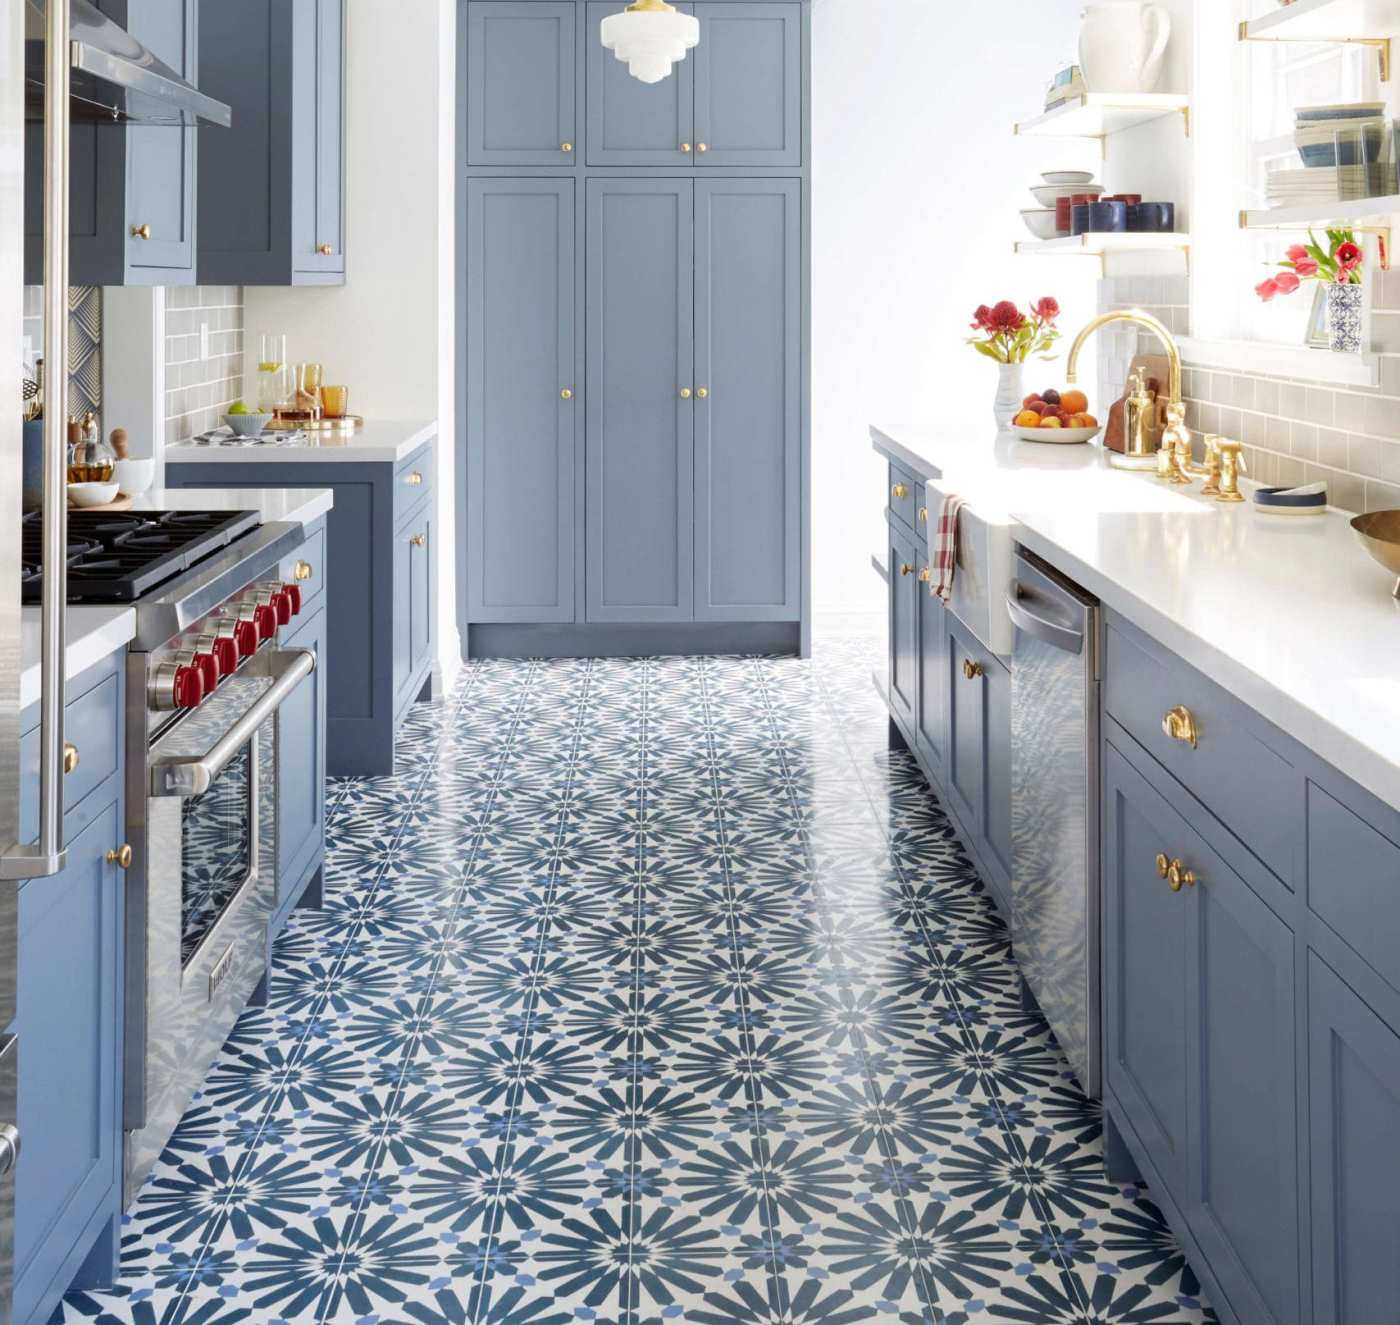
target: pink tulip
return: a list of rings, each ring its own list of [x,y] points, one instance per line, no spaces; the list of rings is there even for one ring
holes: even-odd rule
[[[1305,255],[1294,260],[1296,275],[1307,280],[1315,277],[1320,273],[1318,263],[1313,259]]]
[[[1280,273],[1277,277],[1273,278],[1277,293],[1286,295],[1294,293],[1299,289],[1301,282],[1298,276],[1292,272],[1285,271]]]
[[[1293,245],[1287,251],[1287,258],[1292,262],[1297,264],[1309,259],[1308,251],[1305,246],[1299,245]]]
[[[1265,302],[1271,301],[1279,292],[1279,288],[1276,279],[1271,278],[1262,282],[1255,287],[1257,295]]]

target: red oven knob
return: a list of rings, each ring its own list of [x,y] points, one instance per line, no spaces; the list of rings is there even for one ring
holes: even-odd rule
[[[219,637],[212,640],[210,647],[211,655],[215,660],[221,678],[231,675],[236,671],[239,660],[239,649],[236,640],[230,637]]]
[[[282,592],[289,602],[292,616],[298,616],[302,609],[302,600],[300,584],[285,584],[282,588]]]
[[[275,637],[278,626],[277,613],[271,605],[261,604],[254,608],[253,617],[259,641],[269,640]]]
[[[237,622],[234,628],[234,637],[240,657],[245,658],[253,656],[257,651],[259,644],[259,631],[254,619],[245,619]]]
[[[270,605],[275,613],[277,624],[281,626],[289,624],[294,614],[292,601],[285,589],[278,589],[271,594]]]
[[[178,709],[196,708],[204,698],[204,686],[200,672],[197,668],[189,666],[176,667],[173,679],[172,690],[173,706]]]
[[[193,655],[192,667],[199,673],[203,695],[208,695],[216,689],[221,678],[221,667],[213,651],[209,652],[198,652]]]

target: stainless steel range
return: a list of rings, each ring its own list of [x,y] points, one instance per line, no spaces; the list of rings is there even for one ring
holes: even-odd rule
[[[128,872],[125,1100],[127,1200],[142,1183],[266,969],[268,921],[276,902],[276,719],[281,704],[316,665],[313,653],[279,648],[279,636],[301,611],[300,589],[275,579],[279,564],[303,539],[300,524],[242,525],[247,530],[136,601],[137,634],[128,654],[126,731],[128,840],[133,850]]]

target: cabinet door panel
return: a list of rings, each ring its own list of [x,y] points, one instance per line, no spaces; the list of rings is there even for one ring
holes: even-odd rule
[[[929,571],[927,556],[921,548],[916,554],[916,565],[919,575],[918,597],[919,609],[919,676],[916,736],[925,757],[936,773],[943,770],[947,720],[946,716],[948,675],[946,659],[948,651],[946,609],[941,599],[931,592],[921,577]]]
[[[1309,958],[1310,1091],[1312,1194],[1313,1320],[1319,1325],[1365,1325],[1394,1318],[1400,1295],[1400,1148],[1400,1034],[1385,1022],[1314,953]]]
[[[303,76],[314,79],[306,106],[309,122],[305,146],[296,164],[298,175],[292,186],[309,192],[300,214],[306,229],[293,237],[296,270],[306,272],[343,273],[345,269],[343,218],[345,145],[344,138],[345,0],[301,0],[311,8],[307,21],[314,25],[310,49],[314,50],[314,60]]]
[[[1189,905],[1194,923],[1187,968],[1190,1020],[1188,1091],[1192,1102],[1188,1145],[1192,1157],[1186,1217],[1239,1319],[1294,1324],[1299,1318],[1294,939],[1290,930],[1203,841],[1188,831],[1175,834],[1172,852],[1197,874],[1199,882],[1176,899]]]
[[[575,194],[572,180],[526,179],[475,179],[468,181],[465,316],[468,535],[461,572],[467,579],[470,620],[477,622],[561,622],[574,620],[575,427],[580,403],[562,398],[561,391],[575,387]]]
[[[1187,1105],[1186,959],[1189,912],[1182,895],[1172,893],[1155,866],[1158,853],[1173,857],[1190,837],[1189,828],[1113,746],[1106,746],[1104,777],[1105,850],[1104,869],[1104,1046],[1106,1083],[1122,1104],[1127,1119],[1173,1197],[1183,1200],[1186,1173]]]
[[[627,0],[591,0],[587,7],[587,157],[590,165],[625,166],[688,166],[694,164],[694,62],[689,56],[674,67],[670,76],[653,85],[640,82],[601,42],[602,19],[628,8]],[[679,12],[694,13],[693,4],[676,4]],[[689,144],[693,150],[685,152],[681,144]]]
[[[801,187],[798,181],[726,180],[698,182],[695,187],[696,386],[708,394],[695,402],[695,508],[696,620],[795,620],[800,616],[801,496]]]
[[[576,9],[574,3],[544,3],[539,0],[475,0],[467,6],[467,158],[470,165],[573,165],[574,153],[563,146],[576,138]]]
[[[998,888],[1009,893],[1013,856],[1011,811],[1012,807],[1011,672],[985,651],[981,659],[984,671],[983,682],[986,694],[984,817],[984,836],[990,867],[1001,872],[995,882]]]
[[[682,399],[679,391],[693,387],[693,186],[684,180],[594,179],[587,184],[588,286],[587,478],[587,616],[593,622],[692,621],[694,614],[693,513],[694,483],[694,398]]]
[[[701,24],[700,45],[691,55],[695,62],[695,102],[696,164],[703,166],[796,166],[802,164],[802,7],[794,3],[709,3],[695,5]]]
[[[193,279],[194,268],[196,128],[170,126],[135,126],[127,128],[127,162],[128,224],[125,238],[128,267],[135,272],[156,271],[149,279],[166,285],[185,272]],[[127,8],[129,32],[155,55],[190,81],[197,83],[197,5],[194,0],[131,0]],[[145,240],[131,231],[149,225],[151,237]]]
[[[391,613],[391,671],[393,704],[396,711],[406,692],[412,669],[412,558],[414,550],[409,540],[415,531],[411,524],[406,523],[393,534],[392,575],[393,599]]]
[[[889,701],[908,728],[914,727],[917,701],[918,635],[917,601],[914,592],[917,582],[914,572],[915,550],[912,541],[889,526],[888,595],[889,652],[888,669]]]
[[[432,560],[434,553],[434,535],[432,509],[430,503],[424,507],[410,538],[410,624],[409,637],[411,670],[415,676],[429,657],[432,641]]]
[[[948,770],[947,789],[956,811],[968,831],[980,839],[985,829],[986,686],[984,677],[967,677],[964,664],[976,662],[981,652],[980,647],[950,613],[947,618],[950,645],[946,656],[948,705]]]
[[[303,621],[285,643],[285,647],[314,652],[318,664],[283,703],[277,714],[277,780],[278,798],[277,843],[279,889],[300,882],[294,876],[299,866],[320,849],[324,841],[325,735],[326,615],[320,610],[312,618]]]
[[[121,843],[122,824],[114,801],[68,844],[69,864],[59,876],[22,885],[19,900],[18,1027],[21,1049],[18,1084],[18,1123],[23,1143],[16,1170],[15,1320],[28,1320],[101,1202],[119,1180],[120,1132],[117,1096],[119,1015],[118,959],[121,871],[105,860],[105,851]]]

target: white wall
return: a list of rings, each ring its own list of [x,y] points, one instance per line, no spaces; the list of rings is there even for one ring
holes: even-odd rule
[[[453,319],[454,253],[452,224],[455,36],[455,0],[414,0],[407,4],[349,0],[347,34],[347,285],[337,289],[246,288],[247,381],[252,382],[261,331],[285,331],[290,358],[322,362],[329,381],[349,384],[352,411],[372,418],[409,420],[436,417],[440,425],[437,478],[436,558],[439,569],[440,664],[450,678],[460,658],[455,615]]]
[[[814,0],[813,139],[813,514],[814,604],[817,611],[883,610],[883,587],[868,565],[885,540],[879,499],[885,481],[867,438],[869,423],[971,419],[970,443],[990,442],[996,369],[962,342],[977,304],[1055,294],[1067,311],[1061,325],[1071,332],[1093,312],[1095,265],[1090,259],[1016,259],[1011,246],[1027,235],[1017,212],[1035,205],[1026,190],[1042,169],[1099,169],[1096,144],[1016,138],[1011,125],[1036,115],[1054,70],[1074,60],[1082,0],[1005,0],[957,5],[949,0]],[[1063,361],[1028,368],[1028,391],[1063,382]]]

